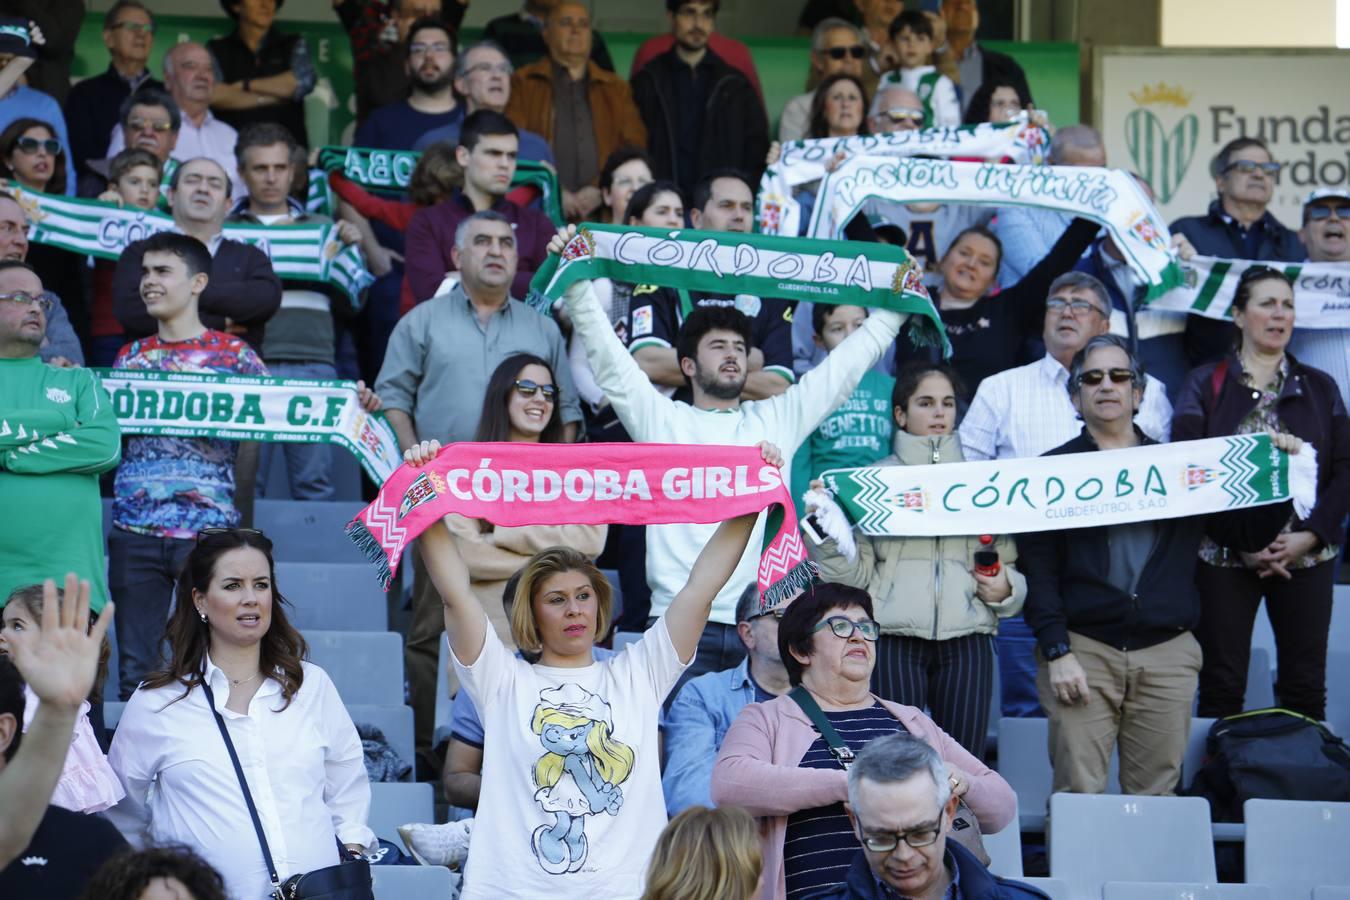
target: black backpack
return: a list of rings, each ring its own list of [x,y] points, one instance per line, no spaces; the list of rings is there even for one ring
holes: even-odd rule
[[[1206,759],[1186,793],[1209,799],[1214,822],[1243,822],[1243,804],[1248,798],[1343,802],[1350,801],[1350,752],[1344,741],[1314,719],[1284,709],[1272,708],[1245,712],[1216,720],[1208,734]]]

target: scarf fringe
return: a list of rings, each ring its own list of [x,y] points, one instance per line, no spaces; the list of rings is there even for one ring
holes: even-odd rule
[[[1296,514],[1300,520],[1306,519],[1316,504],[1317,472],[1318,474],[1317,451],[1311,443],[1304,443],[1299,453],[1289,457],[1289,487]]]
[[[345,533],[363,555],[376,567],[378,579],[383,590],[388,591],[393,579],[393,573],[385,550],[363,522],[359,518],[351,520],[345,528]]]
[[[773,608],[807,590],[820,579],[818,565],[809,559],[804,559],[789,570],[777,581],[761,592],[758,610],[761,613]]]

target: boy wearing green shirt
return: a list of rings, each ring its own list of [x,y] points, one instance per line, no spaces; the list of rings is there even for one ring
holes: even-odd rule
[[[51,367],[38,357],[53,299],[31,267],[14,259],[0,261],[0,605],[15,587],[61,577],[70,570],[90,582],[92,611],[101,611],[108,597],[104,568],[104,545],[98,475],[117,466],[121,455],[120,430],[110,401],[96,376],[88,369]]]
[[[890,453],[894,422],[890,406],[895,379],[870,368],[847,400],[823,421],[793,457],[790,482],[799,517],[806,513],[802,498],[812,480],[829,469],[871,465]],[[849,305],[834,306],[818,303],[812,306],[812,320],[815,343],[828,354],[862,325],[869,314],[864,307]]]

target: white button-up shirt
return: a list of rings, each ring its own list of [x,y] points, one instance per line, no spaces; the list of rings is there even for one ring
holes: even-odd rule
[[[1038,456],[1067,442],[1079,434],[1083,426],[1072,404],[1067,388],[1069,370],[1048,354],[1039,361],[1001,372],[982,381],[958,431],[966,461]],[[1172,409],[1163,384],[1151,376],[1147,376],[1141,408],[1135,416],[1136,424],[1151,438],[1164,443],[1169,440]]]
[[[225,709],[230,685],[224,673],[207,659],[207,677],[238,754],[280,878],[338,864],[337,841],[370,846],[376,838],[366,825],[371,800],[362,747],[354,725],[329,677],[317,666],[303,662],[303,684],[283,710],[280,683],[267,678],[251,701],[246,716]],[[229,895],[237,900],[258,900],[268,894],[271,882],[239,782],[204,692],[196,688],[180,700],[185,688],[177,685],[152,690],[138,689],[127,704],[107,758],[127,791],[124,800],[107,814],[134,846],[180,842],[194,848],[224,876]]]

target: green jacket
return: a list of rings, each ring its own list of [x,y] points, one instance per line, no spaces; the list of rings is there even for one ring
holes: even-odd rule
[[[1012,584],[1012,594],[998,604],[988,605],[976,596],[972,556],[981,546],[977,536],[919,537],[868,537],[854,530],[859,554],[852,563],[839,554],[834,540],[810,547],[825,579],[866,589],[873,598],[875,616],[884,633],[941,641],[974,633],[997,633],[999,619],[1019,613],[1026,599],[1026,579],[1015,567],[1016,545],[1009,536],[997,536],[994,545]],[[939,464],[964,461],[957,436],[919,437],[897,430],[893,439],[894,454],[878,462],[878,466]]]
[[[94,372],[84,368],[53,368],[36,357],[0,361],[0,606],[14,588],[52,578],[59,584],[70,570],[91,583],[91,606],[100,612],[108,597],[104,561],[104,542],[98,475],[116,467],[121,457],[120,430],[111,402]]]

